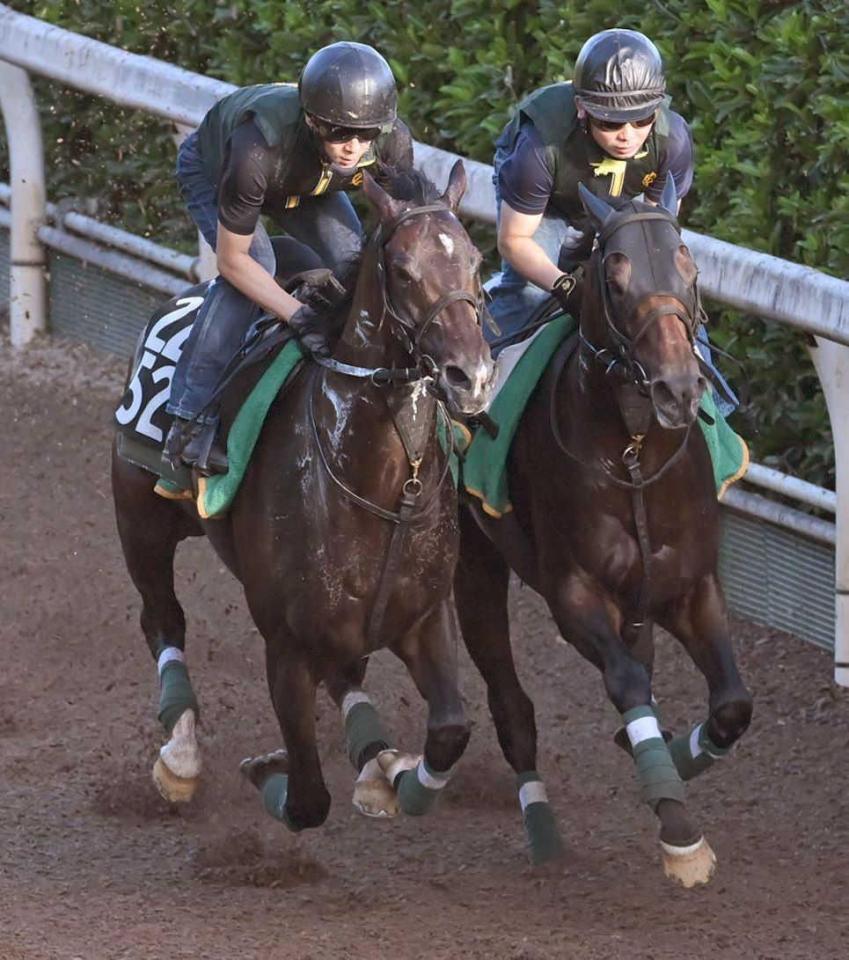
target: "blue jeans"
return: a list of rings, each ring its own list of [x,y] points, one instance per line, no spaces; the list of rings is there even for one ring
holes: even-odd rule
[[[211,283],[175,369],[167,411],[184,419],[193,419],[207,406],[227,364],[236,353],[246,332],[262,312],[261,308],[219,275]],[[281,213],[279,220],[286,234],[306,244],[337,274],[346,275],[356,261],[362,246],[362,226],[350,201],[344,193],[336,192],[304,200],[299,206]],[[183,141],[178,152],[176,176],[190,215],[203,236],[215,251],[217,243],[218,209],[218,188],[205,173],[197,146],[197,134],[193,133]],[[275,275],[276,263],[271,241],[262,223],[257,223],[249,251],[250,256],[270,274]]]

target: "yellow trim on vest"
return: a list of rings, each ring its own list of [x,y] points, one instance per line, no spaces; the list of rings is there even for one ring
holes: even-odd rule
[[[597,162],[591,162],[595,176],[611,175],[611,182],[608,196],[615,197],[621,196],[624,185],[628,160],[620,160],[610,157],[606,157],[602,160]],[[648,155],[648,151],[644,151],[629,159],[642,159]]]

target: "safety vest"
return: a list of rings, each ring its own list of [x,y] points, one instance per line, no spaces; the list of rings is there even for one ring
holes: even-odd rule
[[[253,119],[269,146],[273,148],[279,147],[280,166],[274,178],[279,183],[285,183],[288,163],[299,143],[304,143],[305,127],[297,87],[291,84],[271,83],[244,87],[221,99],[207,113],[198,129],[198,147],[205,171],[212,182],[217,184],[222,170],[227,144],[234,130],[249,117]],[[379,157],[382,142],[392,126],[384,129],[358,163],[358,167],[370,166]],[[298,198],[292,197],[286,206],[297,205]],[[352,185],[357,186],[363,179],[355,177]],[[316,188],[313,193],[324,192]]]
[[[578,120],[574,90],[571,82],[562,82],[540,88],[521,102],[513,118],[503,131],[499,142],[511,148],[515,145],[522,123],[531,121],[544,143],[546,164],[554,179],[550,203],[577,227],[587,222],[587,216],[579,199],[578,184],[582,183],[595,195],[633,197],[642,193],[658,177],[660,159],[664,152],[669,138],[669,116],[668,99],[659,109],[657,119],[643,147],[633,158],[623,160],[611,157],[599,146]]]

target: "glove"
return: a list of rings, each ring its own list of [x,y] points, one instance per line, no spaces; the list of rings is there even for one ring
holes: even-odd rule
[[[346,298],[346,290],[331,271],[325,268],[304,271],[292,277],[287,285],[287,289],[295,298],[319,311],[331,308]]]
[[[328,357],[330,353],[330,346],[327,333],[327,323],[310,305],[302,305],[287,322],[303,346],[310,354],[320,357]]]
[[[570,306],[570,298],[575,288],[578,279],[572,274],[568,273],[562,273],[554,282],[551,289],[551,293],[563,308],[568,310]]]

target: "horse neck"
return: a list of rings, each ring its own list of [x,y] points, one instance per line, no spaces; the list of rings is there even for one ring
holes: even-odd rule
[[[377,244],[372,243],[366,248],[359,271],[353,299],[345,325],[334,355],[340,361],[366,367],[401,367],[411,365],[410,358],[398,338],[393,335],[390,318],[385,315],[384,291],[381,282],[378,265],[379,248]]]

